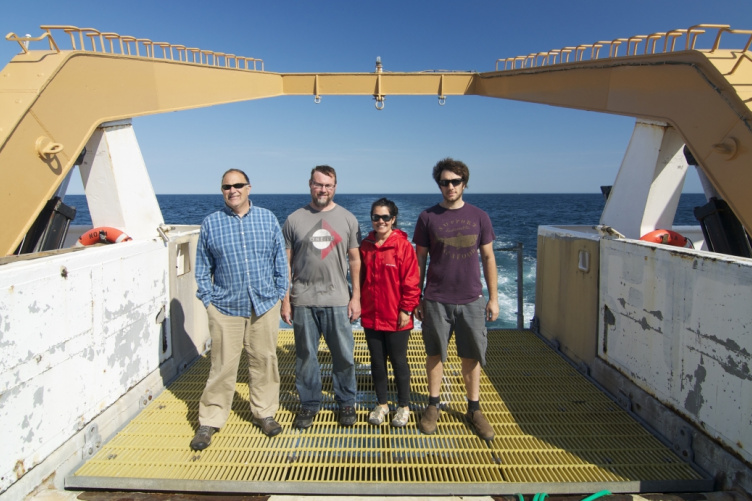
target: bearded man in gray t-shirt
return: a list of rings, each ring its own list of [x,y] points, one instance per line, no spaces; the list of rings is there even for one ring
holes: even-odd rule
[[[331,166],[323,165],[313,168],[309,182],[312,202],[291,214],[283,225],[282,232],[285,239],[292,286],[281,307],[281,318],[288,324],[293,325],[296,351],[296,383],[301,405],[293,423],[294,427],[301,429],[310,427],[321,406],[322,392],[321,371],[317,355],[320,338],[322,333],[332,356],[332,375],[335,398],[339,408],[339,425],[352,426],[357,420],[355,409],[356,387],[354,360],[354,341],[351,324],[361,316],[359,283],[360,267],[359,247],[361,239],[358,221],[353,214],[333,202],[336,186],[336,172]],[[348,267],[352,285],[352,292],[347,284]]]

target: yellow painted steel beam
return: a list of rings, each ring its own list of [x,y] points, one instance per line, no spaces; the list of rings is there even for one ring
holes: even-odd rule
[[[68,51],[64,52],[31,52],[16,57],[0,73],[0,130],[0,212],[10,215],[0,227],[0,255],[8,255],[15,250],[45,204],[66,176],[93,131],[102,123],[120,119],[281,95],[283,91],[281,77],[274,73],[240,70],[163,60],[97,53]]]
[[[712,52],[689,51],[579,62],[500,72],[480,74],[474,89],[480,95],[656,120],[668,123],[678,130],[711,182],[747,229],[752,229],[752,197],[747,196],[752,182],[752,114],[748,104],[752,96],[752,63],[749,52],[724,50]]]
[[[390,95],[474,95],[517,100],[665,121],[679,130],[714,185],[747,228],[752,228],[752,201],[745,195],[752,176],[746,167],[752,164],[752,115],[747,104],[752,93],[752,60],[749,51],[692,51],[590,60],[481,74],[464,72],[276,74],[147,57],[80,51],[36,51],[17,56],[0,74],[0,203],[1,213],[18,215],[0,226],[0,256],[13,252],[47,200],[54,194],[94,129],[103,122],[145,115],[283,95],[373,95],[378,98]]]
[[[389,73],[362,73],[282,74],[284,95],[420,95],[468,95],[475,94],[475,80],[478,73],[462,72],[431,72]]]

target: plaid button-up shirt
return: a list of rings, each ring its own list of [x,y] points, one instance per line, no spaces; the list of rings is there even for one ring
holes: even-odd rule
[[[197,247],[195,276],[198,287],[197,296],[207,308],[211,302],[224,315],[250,317],[254,312],[258,317],[273,307],[286,293],[289,283],[285,243],[277,219],[271,211],[250,204],[250,211],[241,217],[226,206],[221,210],[207,216],[202,223]]]

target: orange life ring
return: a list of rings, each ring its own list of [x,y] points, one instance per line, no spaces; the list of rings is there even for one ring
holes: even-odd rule
[[[77,246],[78,245],[86,246],[98,243],[117,243],[131,240],[133,239],[123,232],[115,228],[109,227],[98,227],[90,230],[83,234],[78,240]]]
[[[677,232],[665,229],[657,229],[640,237],[640,240],[650,242],[681,247],[685,247],[691,244],[690,240]]]

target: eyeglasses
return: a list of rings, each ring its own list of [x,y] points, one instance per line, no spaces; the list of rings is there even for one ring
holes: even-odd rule
[[[373,222],[377,222],[380,220],[387,222],[389,221],[394,217],[388,214],[383,215],[373,214],[371,215],[371,219]]]
[[[457,178],[453,179],[445,179],[438,181],[439,186],[443,187],[447,187],[450,184],[455,187],[456,187],[463,183],[463,182],[462,178]]]
[[[223,191],[228,191],[232,188],[234,188],[238,190],[246,186],[250,183],[236,183],[234,184],[222,184],[221,187]]]
[[[311,186],[316,189],[324,189],[328,191],[330,191],[337,185],[331,184],[323,184],[315,182],[311,182]]]

